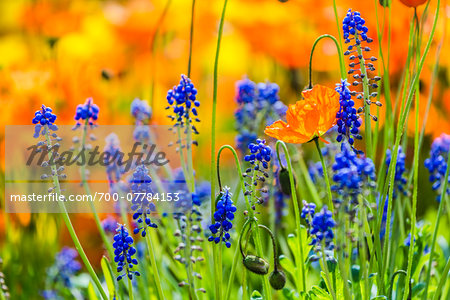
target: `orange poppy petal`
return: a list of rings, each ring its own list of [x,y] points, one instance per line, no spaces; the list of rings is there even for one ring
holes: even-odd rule
[[[288,124],[281,120],[279,120],[268,126],[267,126],[265,130],[265,134],[272,137],[283,141],[289,143],[304,143],[309,141],[313,136],[306,136],[299,133],[291,128]]]
[[[306,100],[314,101],[317,103],[317,107],[319,111],[320,119],[318,123],[317,130],[318,134],[321,135],[327,132],[331,127],[335,125],[336,121],[336,115],[339,110],[339,94],[333,89],[320,85],[316,85],[313,89],[302,92],[302,93]]]
[[[302,135],[308,136],[312,136],[317,131],[317,127],[319,123],[320,119],[319,112],[316,107],[316,104],[309,101],[297,101],[295,105],[290,105],[287,113],[286,118],[290,128],[295,131]]]

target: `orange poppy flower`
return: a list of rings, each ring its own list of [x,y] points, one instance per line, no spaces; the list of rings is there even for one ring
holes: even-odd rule
[[[316,85],[310,90],[303,91],[302,93],[304,100],[298,101],[294,104],[290,105],[286,114],[287,123],[281,120],[276,121],[271,125],[266,127],[265,134],[288,143],[305,143],[316,137],[319,137],[327,132],[330,128],[336,124],[336,115],[340,107],[339,100],[339,94],[333,89],[324,86]]]
[[[403,4],[409,7],[416,7],[423,4],[427,2],[429,0],[400,0]]]

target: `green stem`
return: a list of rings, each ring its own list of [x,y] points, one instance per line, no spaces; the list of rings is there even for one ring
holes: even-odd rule
[[[129,296],[129,300],[133,300],[134,299],[133,292],[132,284],[132,280],[127,276],[128,280],[128,284]]]
[[[228,0],[224,0],[224,4],[223,7],[220,21],[219,26],[217,43],[214,66],[213,83],[213,100],[212,107],[211,130],[211,159],[210,170],[211,192],[211,200],[210,204],[211,216],[211,222],[214,222],[213,217],[215,209],[215,190],[216,178],[214,172],[214,166],[216,165],[215,158],[216,158],[215,153],[216,125],[217,96],[218,84],[218,71],[220,48],[223,30],[226,9]],[[216,299],[220,300],[222,297],[222,291],[221,282],[215,281],[215,295]],[[222,270],[217,270],[217,260],[216,247],[213,247],[213,260],[215,272],[216,276],[219,271],[222,272]]]
[[[189,57],[188,62],[187,77],[190,78],[191,74],[191,69],[192,53],[193,45],[194,27],[194,22],[195,4],[196,0],[192,0],[191,17],[190,31],[189,48]]]
[[[339,60],[339,64],[340,68],[341,78],[344,79],[346,78],[346,74],[345,63],[341,45],[338,42],[334,36],[328,34],[324,34],[324,35],[319,36],[315,41],[312,47],[311,54],[310,52],[309,69],[309,81],[308,88],[312,90],[312,65],[313,55],[316,47],[319,41],[325,38],[328,38],[332,40],[335,44],[337,49]]]
[[[440,295],[443,290],[445,284],[447,280],[449,271],[450,271],[450,257],[449,259],[448,257],[447,262],[442,273],[441,278],[436,289],[435,293],[433,297],[433,300],[438,300]],[[441,298],[444,299],[446,298]]]
[[[79,254],[93,281],[100,293],[102,298],[105,300],[109,299],[108,298],[101,284],[99,279],[96,274],[85,253],[79,240],[74,229],[67,211],[64,201],[58,201],[63,218],[70,235]],[[53,182],[55,186],[55,190],[58,195],[62,195],[58,175],[57,169],[55,164],[51,164],[52,176]],[[51,149],[52,145],[49,134],[49,129],[47,125],[45,125],[47,146]],[[49,159],[51,159],[51,155],[49,151]]]
[[[315,138],[314,140],[322,165],[324,178],[327,186],[327,192],[329,203],[330,210],[333,212],[334,210],[332,199],[332,195],[330,182],[329,181],[328,172],[325,161],[322,154],[320,146],[318,140],[318,138]]]
[[[333,285],[330,278],[330,274],[328,268],[328,266],[326,260],[325,248],[325,244],[323,241],[322,246],[322,259],[320,260],[321,264],[321,266],[325,274],[325,279],[327,282],[327,286],[329,287],[329,291],[332,296],[333,300],[337,300],[335,291],[334,290]]]
[[[306,276],[304,260],[303,246],[303,242],[302,235],[299,203],[298,203],[293,175],[293,171],[289,152],[285,143],[279,140],[278,140],[276,144],[276,150],[279,154],[279,146],[283,147],[285,155],[288,168],[290,184],[292,193],[292,200],[294,208],[296,228],[297,234],[297,245],[300,251],[300,256],[298,256],[298,253],[294,253],[294,255],[296,266],[296,287],[299,292],[303,291],[306,292]]]
[[[406,272],[403,270],[399,270],[395,272],[394,272],[391,278],[390,284],[388,292],[388,299],[392,299],[392,295],[394,282],[396,276],[401,275],[407,276],[407,272]],[[409,286],[408,290],[412,289],[411,288],[411,284],[409,282],[408,286]],[[403,294],[406,295],[407,295],[407,293]]]
[[[341,21],[339,20],[336,3],[336,0],[333,0],[333,8],[336,22],[339,39],[339,48],[342,50],[342,41],[341,26],[340,28]],[[342,63],[341,67],[344,66],[344,71],[345,69],[345,64],[343,64],[343,60],[342,59]],[[344,77],[341,78],[345,78],[345,71],[344,73]],[[341,51],[340,52],[342,55],[342,51]],[[342,72],[342,69],[341,70]]]
[[[153,275],[155,283],[157,290],[159,300],[160,299],[165,299],[164,293],[162,287],[157,265],[153,244],[152,239],[150,235],[152,231],[148,232],[147,231],[146,239],[148,252],[149,252],[150,261],[153,273]]]

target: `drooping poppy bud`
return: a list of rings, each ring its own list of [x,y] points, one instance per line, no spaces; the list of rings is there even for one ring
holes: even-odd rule
[[[268,262],[264,259],[256,256],[254,255],[248,255],[244,258],[243,262],[244,266],[250,271],[257,274],[261,275],[265,275],[268,273],[270,266]]]
[[[281,290],[285,285],[286,281],[286,277],[283,271],[275,269],[270,275],[269,278],[269,282],[273,289],[274,288],[276,290]]]

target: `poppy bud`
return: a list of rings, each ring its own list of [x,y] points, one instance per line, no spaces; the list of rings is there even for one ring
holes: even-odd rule
[[[337,264],[337,260],[333,257],[327,257],[326,262],[327,260],[327,266],[329,271],[332,273],[335,271]]]
[[[286,277],[283,271],[279,270],[275,270],[270,274],[269,278],[269,282],[273,289],[274,288],[276,290],[281,290],[285,285],[286,281]]]
[[[360,281],[360,266],[358,265],[353,265],[351,268],[351,275],[352,281],[356,283]]]
[[[416,7],[423,4],[429,0],[400,0],[402,3],[409,7]]]
[[[290,196],[292,192],[291,189],[290,181],[289,176],[289,172],[287,169],[283,168],[282,167],[278,173],[278,177],[281,191],[286,195]],[[293,177],[294,181],[294,185],[295,187],[296,183],[295,177]]]
[[[380,5],[384,7],[390,7],[391,3],[391,0],[379,0]]]
[[[243,262],[244,266],[250,271],[257,274],[261,275],[265,275],[268,273],[270,266],[268,262],[264,259],[253,255],[248,255],[244,258]]]

